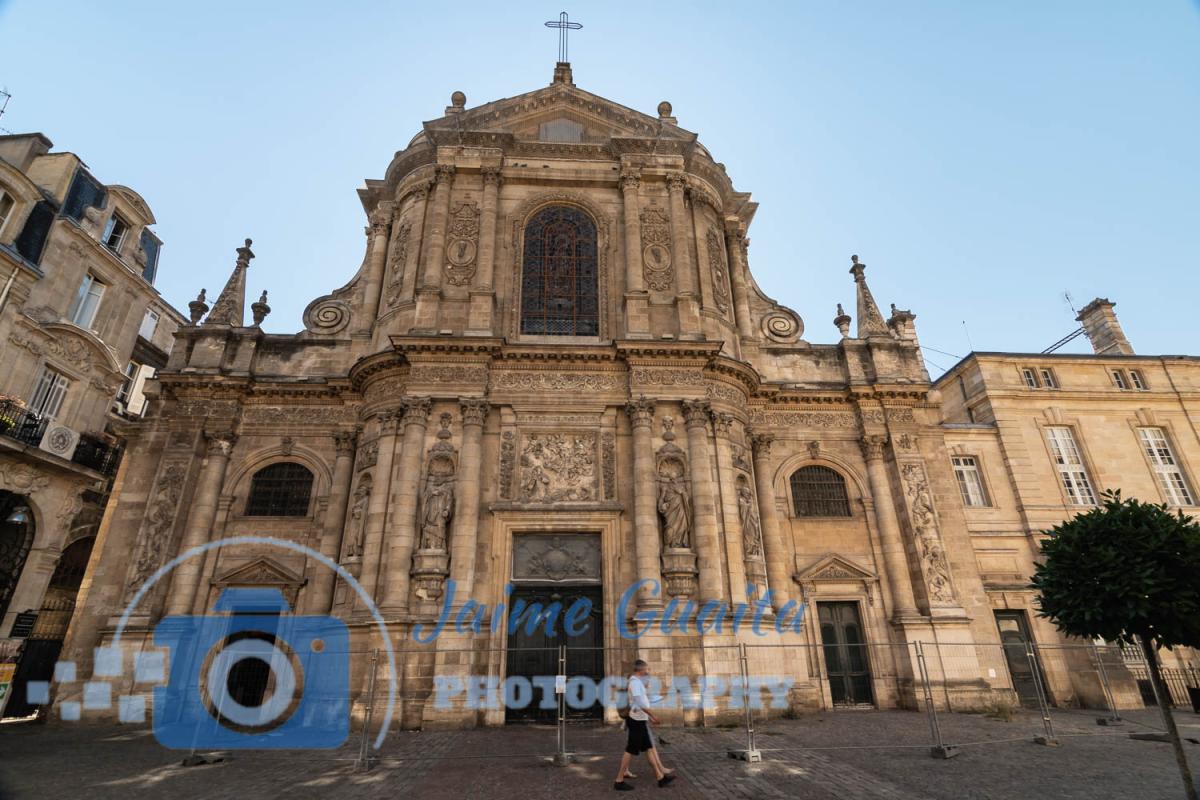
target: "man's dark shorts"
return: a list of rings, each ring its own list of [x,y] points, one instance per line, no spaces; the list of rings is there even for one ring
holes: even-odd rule
[[[633,755],[637,755],[654,747],[649,731],[648,722],[644,720],[630,719],[625,720],[628,734],[626,752]]]

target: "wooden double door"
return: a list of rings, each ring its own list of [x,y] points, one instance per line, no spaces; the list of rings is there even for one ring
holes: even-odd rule
[[[826,672],[829,682],[832,700],[834,707],[861,707],[872,706],[874,702],[870,666],[870,653],[856,602],[818,602],[817,606]]]
[[[568,680],[577,676],[588,678],[598,684],[604,677],[602,590],[598,585],[558,585],[554,586],[517,586],[509,599],[509,622],[519,601],[524,601],[526,608],[537,602],[544,609],[557,602],[561,608],[548,632],[546,623],[539,624],[530,632],[523,620],[516,630],[508,630],[506,659],[507,677],[520,676],[528,679],[559,674],[560,646],[566,645],[566,675]],[[506,722],[554,722],[557,718],[556,698],[546,698],[542,689],[535,682],[531,702],[524,708],[506,708]],[[582,598],[590,601],[591,613],[581,620],[574,620],[575,635],[569,635],[564,626],[564,612]],[[596,719],[602,717],[603,706],[598,701],[586,709],[567,708],[567,717],[574,719]]]

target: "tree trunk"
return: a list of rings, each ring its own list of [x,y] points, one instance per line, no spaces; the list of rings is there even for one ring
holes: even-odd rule
[[[1138,639],[1144,653],[1151,679],[1166,729],[1171,741],[1184,785],[1186,800],[1200,800],[1188,763],[1187,758],[1173,716],[1169,691],[1162,677],[1156,649],[1149,635],[1139,635]]]

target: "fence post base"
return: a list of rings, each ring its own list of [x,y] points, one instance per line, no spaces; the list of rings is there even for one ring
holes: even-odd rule
[[[1034,743],[1050,747],[1057,747],[1061,744],[1057,738],[1045,736],[1035,736],[1033,740]]]
[[[750,750],[731,750],[727,753],[729,757],[751,763],[759,763],[763,760],[761,751],[756,749]]]
[[[958,747],[949,745],[935,745],[930,748],[930,753],[931,757],[939,759],[949,759],[958,755],[960,751]]]
[[[553,760],[554,765],[562,767],[570,765],[574,761],[572,753],[560,752],[554,755]]]

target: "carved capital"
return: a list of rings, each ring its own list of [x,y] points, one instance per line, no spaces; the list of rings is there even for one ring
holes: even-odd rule
[[[654,417],[655,405],[653,401],[643,397],[632,401],[626,404],[625,409],[630,419],[631,424],[634,428],[641,427],[652,427]]]
[[[391,203],[381,203],[369,216],[369,230],[372,235],[386,235],[390,229],[393,213]]]
[[[498,187],[502,184],[501,167],[481,167],[481,172],[484,186],[494,186]]]
[[[401,416],[401,412],[397,410],[380,411],[377,415],[380,427],[380,435],[393,435],[397,430]]]
[[[668,190],[672,193],[683,192],[686,187],[687,183],[686,175],[682,172],[672,172],[667,174],[666,179]]]
[[[449,185],[455,175],[456,169],[453,165],[439,164],[435,168],[435,183],[439,185]]]
[[[335,442],[335,449],[337,456],[353,456],[356,446],[356,434],[353,432],[336,432],[333,437]]]
[[[866,435],[860,442],[864,458],[869,461],[882,459],[884,455],[884,448],[888,441],[887,435]]]
[[[711,409],[707,400],[684,400],[682,404],[686,427],[690,429],[697,427],[705,428],[707,425]]]
[[[749,437],[755,459],[765,459],[770,456],[771,446],[774,440],[773,435],[766,433],[750,433]]]
[[[639,172],[635,170],[623,170],[619,177],[619,182],[620,186],[623,191],[634,191],[638,189],[641,181]]]
[[[231,453],[237,437],[233,432],[221,432],[219,433],[208,434],[207,447],[207,455],[214,456],[228,457]]]
[[[424,426],[427,422],[433,401],[427,397],[404,397],[401,402],[402,425],[416,424]]]
[[[711,412],[712,419],[715,432],[719,435],[728,436],[731,430],[734,419],[734,415],[724,412]]]
[[[483,426],[490,408],[490,404],[486,400],[479,398],[460,398],[460,405],[464,426],[470,425],[479,426]]]

